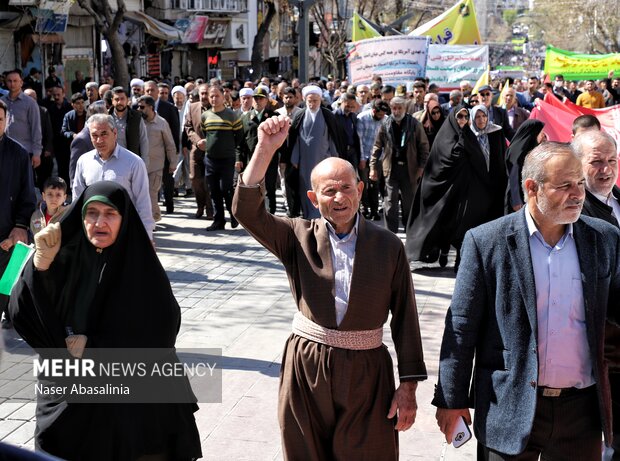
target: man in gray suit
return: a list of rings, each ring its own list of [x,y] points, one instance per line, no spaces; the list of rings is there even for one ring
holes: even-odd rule
[[[447,315],[440,357],[439,378],[433,403],[437,408],[438,425],[449,441],[460,416],[471,424],[469,407],[474,404],[474,429],[478,442],[478,459],[528,461],[543,460],[600,460],[602,431],[608,443],[611,439],[611,415],[610,388],[603,356],[605,319],[617,322],[620,291],[620,231],[608,223],[580,215],[585,195],[583,173],[578,156],[569,144],[543,143],[529,154],[523,168],[523,188],[528,203],[521,211],[468,231],[463,242],[461,264],[451,305]]]

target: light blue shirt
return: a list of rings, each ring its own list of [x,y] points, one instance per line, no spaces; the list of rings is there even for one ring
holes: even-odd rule
[[[587,337],[584,301],[580,266],[573,233],[573,225],[568,223],[565,234],[553,248],[544,241],[533,220],[528,209],[525,214],[529,233],[530,249],[536,289],[538,349],[539,386],[558,388],[584,388],[595,384]]]
[[[358,232],[359,214],[356,217],[355,224],[351,231],[342,239],[338,237],[332,225],[327,220],[323,219],[327,227],[330,242],[331,256],[334,275],[334,285],[335,299],[336,319],[338,326],[342,322],[347,310],[355,253]]]
[[[29,154],[39,157],[43,149],[42,142],[41,115],[37,103],[30,97],[21,91],[15,99],[11,99],[8,94],[0,98],[3,101],[7,104],[8,109],[6,131],[7,135],[22,145]]]
[[[78,160],[72,189],[74,198],[79,197],[86,187],[96,182],[105,180],[116,182],[125,188],[131,199],[140,217],[149,236],[152,241],[155,224],[152,213],[147,170],[145,164],[142,159],[128,150],[117,144],[115,151],[107,160],[103,160],[96,149],[81,156]]]

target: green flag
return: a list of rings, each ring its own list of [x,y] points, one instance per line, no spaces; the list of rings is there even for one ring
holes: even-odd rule
[[[358,13],[354,12],[352,19],[352,42],[370,38],[381,37],[381,34],[375,29],[362,17]]]
[[[26,263],[34,252],[34,246],[30,246],[20,242],[18,242],[14,247],[9,263],[0,281],[0,294],[9,295],[13,287],[19,278]]]

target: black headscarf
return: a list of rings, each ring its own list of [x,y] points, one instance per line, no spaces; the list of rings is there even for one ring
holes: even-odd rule
[[[458,248],[467,230],[488,220],[493,216],[495,181],[503,179],[497,175],[498,168],[505,175],[503,164],[503,151],[499,153],[492,149],[490,168],[487,169],[486,161],[476,137],[467,123],[461,130],[455,116],[467,106],[460,104],[453,109],[439,131],[435,140],[413,203],[407,227],[406,249],[409,260],[432,262],[437,260],[440,249],[452,245]],[[500,137],[493,139],[493,145],[501,146]],[[500,192],[500,211],[503,192]],[[505,189],[505,180],[501,190]]]
[[[168,279],[139,216],[127,192],[118,183],[103,181],[89,186],[73,204],[61,221],[62,238],[60,251],[47,271],[36,271],[31,260],[11,295],[10,313],[17,332],[34,348],[64,348],[69,327],[75,334],[84,334],[88,337],[87,348],[173,348],[180,323],[180,309],[174,296]],[[47,452],[68,459],[133,459],[143,454],[165,452],[167,442],[182,438],[183,451],[190,454],[185,459],[190,459],[201,449],[193,415],[196,404],[145,404],[141,405],[105,404],[72,404],[39,396],[37,412],[37,444]],[[116,242],[104,249],[95,249],[86,236],[83,223],[84,204],[90,200],[111,204],[123,216]]]
[[[521,187],[522,176],[521,175],[525,157],[539,144],[537,138],[545,126],[544,122],[534,119],[528,119],[519,127],[515,134],[507,151],[506,158],[506,166],[508,177],[508,185],[505,200],[505,210],[507,214],[514,211],[514,206],[523,205],[524,201],[523,194]]]

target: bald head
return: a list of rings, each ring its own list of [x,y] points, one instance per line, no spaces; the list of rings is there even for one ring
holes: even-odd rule
[[[349,162],[343,159],[336,157],[330,157],[318,163],[313,169],[311,173],[311,180],[312,190],[317,191],[322,179],[342,175],[340,174],[349,175],[347,179],[353,179],[356,183],[358,179],[357,173],[353,165]]]
[[[25,91],[24,89],[24,94],[30,97],[36,101],[37,101],[37,94],[35,90],[31,89],[26,89]]]

